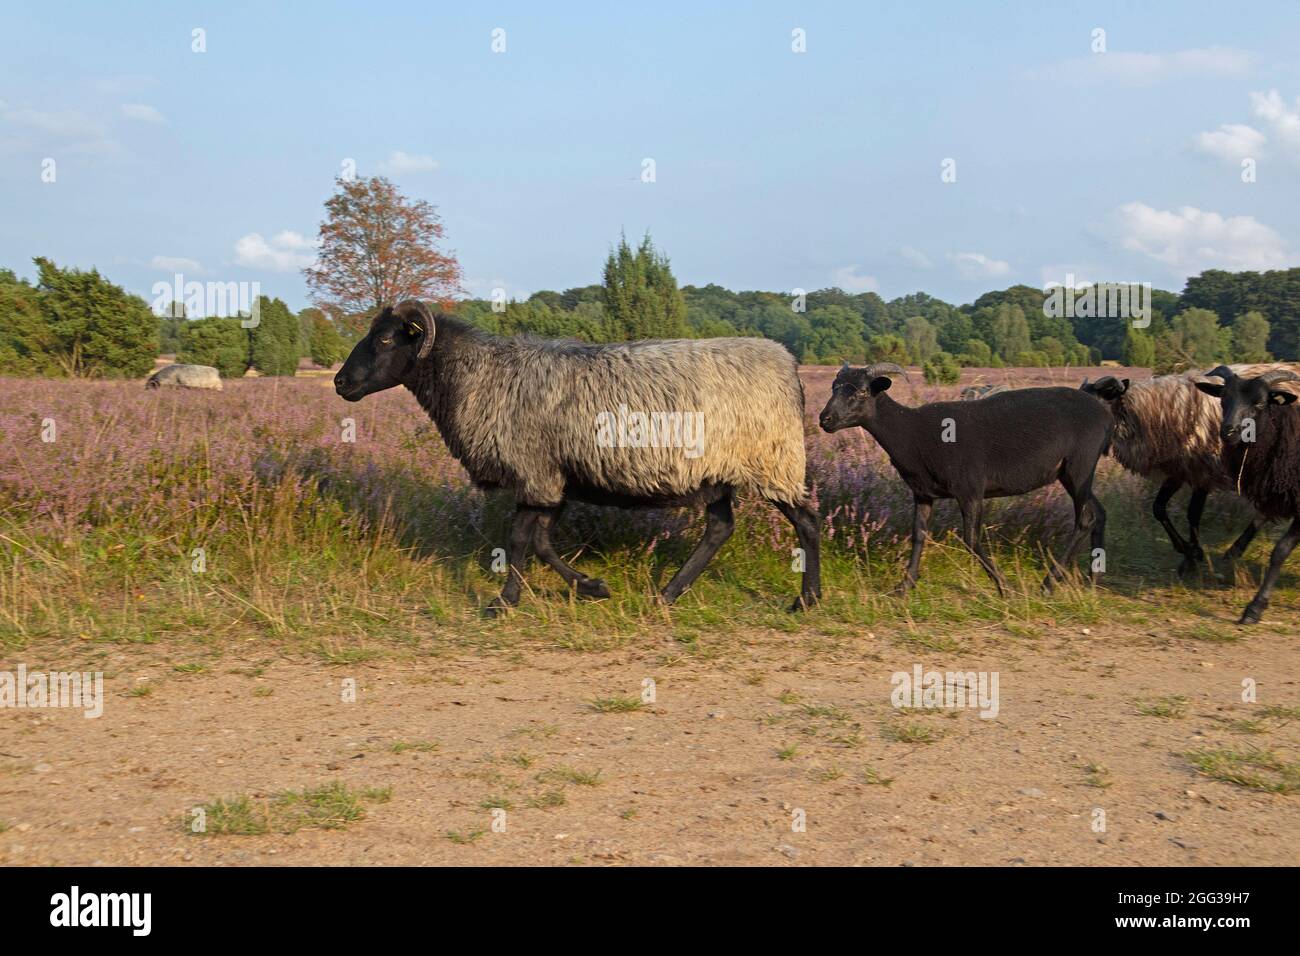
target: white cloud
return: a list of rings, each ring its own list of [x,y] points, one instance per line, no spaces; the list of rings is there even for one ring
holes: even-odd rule
[[[1239,164],[1243,158],[1258,157],[1262,154],[1266,141],[1264,134],[1250,126],[1242,124],[1222,124],[1217,131],[1199,133],[1194,144],[1198,150],[1233,164]]]
[[[154,255],[149,263],[150,267],[168,272],[199,273],[203,271],[201,265],[196,261],[188,258]]]
[[[129,119],[155,124],[165,124],[165,118],[155,107],[145,104],[135,103],[121,105],[121,113]]]
[[[235,262],[240,265],[272,272],[292,272],[304,268],[315,261],[317,244],[313,241],[296,232],[286,230],[277,234],[268,241],[259,233],[254,232],[241,237],[235,244]]]
[[[860,274],[858,266],[850,265],[835,270],[832,274],[833,283],[837,287],[847,292],[860,293],[874,291],[878,291],[879,285],[878,281],[875,277]]]
[[[1288,263],[1286,243],[1276,231],[1249,216],[1226,216],[1188,206],[1173,210],[1159,210],[1139,202],[1130,202],[1118,208],[1102,230],[1113,243],[1128,251],[1138,253],[1163,264],[1173,273],[1183,278],[1214,268],[1237,271],[1284,268]]]
[[[1222,124],[1217,131],[1199,133],[1194,144],[1201,151],[1236,164],[1246,157],[1256,158],[1262,156],[1271,142],[1292,159],[1300,159],[1300,100],[1290,108],[1276,88],[1265,92],[1250,92],[1251,111],[1268,133],[1246,124]]]
[[[1251,92],[1250,97],[1254,115],[1265,122],[1274,138],[1283,148],[1294,156],[1300,156],[1300,99],[1294,108],[1288,108],[1280,93],[1275,89],[1270,89],[1267,93]]]
[[[438,163],[430,155],[420,154],[409,154],[403,151],[398,150],[392,152],[387,160],[380,163],[380,170],[391,175],[403,175],[423,173],[435,171],[438,167]]]
[[[1131,85],[1148,85],[1164,81],[1193,76],[1222,76],[1242,74],[1254,64],[1256,57],[1249,51],[1227,47],[1208,47],[1161,53],[1111,51],[1091,54],[1065,61],[1063,68],[1067,75],[1089,80],[1115,82]]]
[[[929,257],[924,253],[910,246],[904,245],[899,250],[899,255],[905,260],[916,267],[924,269],[929,269],[933,267],[933,263]]]
[[[972,280],[996,277],[1008,274],[1011,270],[1009,263],[1005,261],[993,259],[980,253],[972,252],[963,252],[948,255],[949,259],[963,278]]]
[[[50,111],[13,107],[0,99],[0,132],[10,132],[0,143],[19,146],[61,150],[66,153],[107,153],[116,151],[119,147],[108,135],[106,126],[102,121],[76,110]]]
[[[308,238],[297,232],[290,230],[284,230],[272,237],[272,243],[281,248],[299,251],[314,251],[318,245],[317,241]]]

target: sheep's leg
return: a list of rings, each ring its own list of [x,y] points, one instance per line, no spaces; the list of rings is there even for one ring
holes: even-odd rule
[[[1100,551],[1104,563],[1105,553],[1104,543],[1107,514],[1095,494],[1090,494],[1090,503],[1095,519],[1091,532],[1090,544],[1092,552],[1090,564],[1090,580],[1093,585],[1097,585],[1099,573],[1094,562],[1098,551]]]
[[[517,507],[512,523],[509,537],[507,579],[500,594],[484,610],[484,614],[489,617],[495,616],[502,608],[516,606],[519,601],[524,569],[533,535],[534,525],[542,509],[521,504]]]
[[[804,568],[800,594],[791,607],[792,612],[807,609],[821,601],[819,545],[820,518],[815,510],[806,503],[791,504],[773,500],[774,505],[794,526],[804,561]]]
[[[977,558],[995,585],[1000,596],[1004,596],[1007,584],[984,547],[982,532],[982,514],[983,500],[979,498],[969,500],[959,499],[958,503],[963,518],[963,541]]]
[[[1241,557],[1245,552],[1258,532],[1265,523],[1265,519],[1257,513],[1236,540],[1224,554],[1222,559],[1230,564]]]
[[[1291,525],[1274,547],[1269,564],[1259,591],[1245,609],[1239,621],[1240,625],[1258,623],[1269,604],[1270,597],[1279,577],[1283,564],[1300,541],[1300,517],[1291,523]]]
[[[921,556],[928,533],[928,527],[932,512],[933,499],[914,496],[914,517],[911,556],[903,580],[893,593],[904,595],[914,586],[918,578]]]
[[[1182,486],[1183,482],[1175,478],[1169,478],[1161,486],[1152,505],[1153,515],[1165,530],[1176,552],[1182,555],[1188,555],[1188,545],[1174,526],[1168,515],[1167,505],[1173,496]]]
[[[551,531],[561,512],[563,505],[539,511],[535,524],[533,544],[535,552],[540,559],[560,575],[569,586],[576,589],[580,596],[595,598],[610,598],[609,589],[601,579],[591,578],[575,569],[564,561],[555,549],[551,539]]]
[[[729,489],[723,496],[706,506],[706,527],[704,535],[696,548],[661,593],[663,603],[672,605],[694,581],[734,531],[734,519],[732,511],[732,493]]]
[[[1098,516],[1104,516],[1098,501],[1095,512],[1092,506],[1096,500],[1091,491],[1092,475],[1088,474],[1080,482],[1066,473],[1062,473],[1059,480],[1073,501],[1075,514],[1074,528],[1059,561],[1049,557],[1050,569],[1043,582],[1043,589],[1049,593],[1054,589],[1055,581],[1063,576],[1073,565],[1078,550],[1084,539],[1096,527]]]
[[[1187,514],[1189,535],[1186,552],[1178,570],[1181,575],[1191,574],[1199,570],[1205,562],[1205,555],[1199,541],[1199,528],[1208,493],[1207,488],[1195,488],[1189,500]]]

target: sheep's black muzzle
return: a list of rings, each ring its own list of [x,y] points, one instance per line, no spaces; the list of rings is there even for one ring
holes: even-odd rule
[[[350,402],[358,401],[365,395],[362,386],[351,381],[340,371],[334,378],[334,384],[336,392],[339,396]]]

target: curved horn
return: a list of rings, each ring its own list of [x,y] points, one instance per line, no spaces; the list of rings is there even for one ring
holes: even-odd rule
[[[429,356],[436,333],[436,326],[432,312],[425,303],[416,299],[408,299],[398,304],[396,311],[410,325],[422,334],[417,354],[417,360],[423,360]]]
[[[890,362],[874,363],[868,367],[872,377],[883,374],[887,375],[891,373],[901,374],[905,380],[910,381],[906,369],[895,363]]]
[[[1284,381],[1293,381],[1300,380],[1300,376],[1288,369],[1280,369],[1276,370],[1272,370],[1258,376],[1258,379],[1269,385]]]

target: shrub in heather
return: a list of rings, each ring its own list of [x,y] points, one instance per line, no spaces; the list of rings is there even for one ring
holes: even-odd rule
[[[196,320],[183,320],[177,361],[186,364],[206,365],[217,368],[222,377],[232,378],[242,376],[249,366],[249,333],[241,324],[239,318],[209,317]]]

